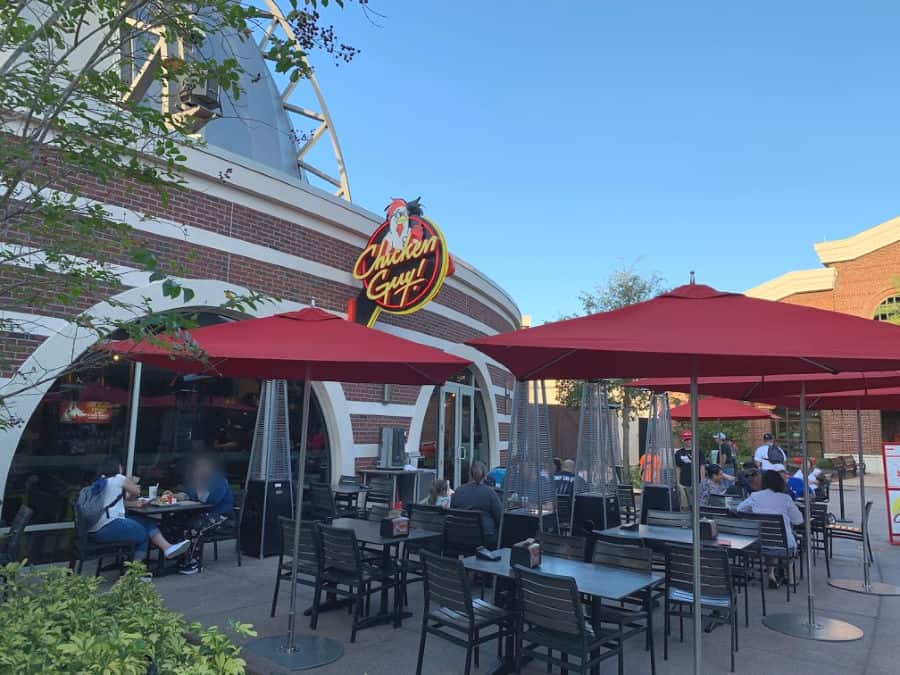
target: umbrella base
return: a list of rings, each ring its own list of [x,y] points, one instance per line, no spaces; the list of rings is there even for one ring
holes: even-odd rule
[[[343,656],[343,648],[340,643],[334,640],[313,635],[299,635],[295,637],[294,650],[289,652],[286,648],[287,636],[282,635],[271,637],[254,639],[248,642],[243,648],[245,652],[264,658],[280,667],[293,671],[311,669],[334,662]]]
[[[871,582],[867,588],[864,581],[855,579],[833,579],[828,582],[830,586],[843,590],[867,595],[882,596],[900,596],[900,587],[889,584],[878,582]]]
[[[810,624],[806,614],[777,614],[768,616],[763,619],[764,625],[773,630],[793,637],[821,641],[829,641],[838,642],[859,640],[864,636],[864,632],[852,624],[839,620],[823,617],[818,617],[814,624]]]

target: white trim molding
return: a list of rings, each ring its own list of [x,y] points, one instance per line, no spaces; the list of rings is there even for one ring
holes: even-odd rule
[[[827,268],[799,270],[788,272],[745,291],[745,295],[756,298],[770,300],[780,300],[793,294],[802,293],[834,290],[837,276],[837,269]]]
[[[900,241],[900,216],[891,219],[846,238],[818,243],[813,246],[822,264],[826,265],[837,262],[852,260],[883,247]]]

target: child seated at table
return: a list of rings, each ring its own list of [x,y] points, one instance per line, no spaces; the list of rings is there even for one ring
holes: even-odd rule
[[[449,481],[445,479],[438,479],[433,482],[431,488],[430,495],[424,499],[421,503],[427,505],[438,506],[449,510],[452,494]]]
[[[97,469],[97,477],[91,487],[94,494],[102,494],[102,501],[106,506],[99,519],[89,530],[89,539],[98,543],[111,543],[128,542],[133,545],[132,557],[139,560],[146,556],[150,541],[159,548],[168,560],[186,553],[191,543],[185,540],[172,545],[161,533],[157,521],[147,517],[126,515],[124,497],[137,498],[140,494],[140,488],[133,480],[123,475],[123,469],[118,460],[112,457],[106,457]]]

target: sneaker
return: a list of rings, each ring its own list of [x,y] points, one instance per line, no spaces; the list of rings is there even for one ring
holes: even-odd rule
[[[192,575],[200,572],[200,568],[198,564],[192,563],[181,567],[178,571],[178,573],[184,575]]]
[[[152,575],[148,574],[144,574],[138,579],[142,582],[147,583],[152,583],[153,579]]]
[[[186,553],[190,546],[190,542],[187,540],[172,545],[165,550],[164,554],[166,559],[170,559],[178,557]]]

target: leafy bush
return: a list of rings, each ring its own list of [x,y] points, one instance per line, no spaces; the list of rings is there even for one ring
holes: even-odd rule
[[[161,675],[241,674],[245,672],[245,662],[239,655],[241,650],[215,627],[201,629],[200,624],[188,624],[181,615],[166,609],[152,584],[140,580],[146,571],[142,564],[134,562],[108,592],[99,592],[99,578],[74,575],[68,569],[53,567],[37,570],[12,564],[0,569],[0,603],[0,671],[27,675],[67,673],[138,675],[155,672]],[[238,635],[255,636],[251,625],[232,622],[231,627]]]

